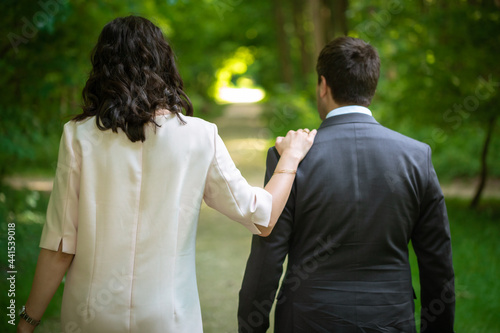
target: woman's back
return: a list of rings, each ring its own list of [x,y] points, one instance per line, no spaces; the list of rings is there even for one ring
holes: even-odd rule
[[[202,327],[195,272],[195,236],[201,202],[204,196],[212,206],[222,206],[228,215],[238,215],[238,201],[245,202],[238,196],[258,193],[261,197],[267,194],[246,184],[232,163],[224,158],[217,158],[216,150],[228,153],[219,141],[216,126],[197,118],[183,117],[187,124],[182,124],[174,114],[155,117],[160,127],[148,127],[145,142],[131,142],[124,133],[104,132],[98,129],[93,118],[80,122],[70,122],[65,125],[54,192],[61,194],[62,198],[53,197],[48,210],[48,223],[41,242],[41,247],[57,249],[60,239],[51,232],[50,221],[58,221],[57,213],[67,217],[63,226],[63,248],[71,250],[76,245],[76,253],[67,277],[62,306],[63,330],[70,331],[75,324],[85,332],[202,332]],[[234,188],[229,182],[236,180],[240,194],[228,193],[218,187],[220,176],[227,178],[226,186]],[[247,223],[248,228],[255,232],[254,227]],[[227,202],[234,196],[235,202]],[[72,205],[78,205],[77,209],[72,209]]]

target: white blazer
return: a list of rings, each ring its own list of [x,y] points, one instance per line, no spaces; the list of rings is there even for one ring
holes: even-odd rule
[[[62,332],[117,333],[132,332],[191,333],[202,332],[202,321],[195,272],[195,237],[202,198],[210,206],[243,225],[253,233],[259,234],[255,224],[265,226],[269,223],[273,197],[263,189],[250,186],[236,168],[214,124],[192,117],[182,117],[188,123],[184,125],[172,114],[155,118],[161,127],[148,126],[145,141],[132,143],[123,132],[100,131],[96,126],[94,117],[81,122],[71,121],[65,124],[60,146],[57,170],[40,244],[42,248],[56,251],[62,241],[62,252],[76,254],[66,277],[62,307]]]

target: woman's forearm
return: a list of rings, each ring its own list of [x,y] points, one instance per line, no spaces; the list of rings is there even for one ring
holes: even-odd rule
[[[40,320],[54,294],[58,288],[75,255],[63,253],[61,244],[57,252],[45,249],[41,249],[38,259],[34,278],[30,294],[26,303],[26,312],[32,319]],[[28,332],[33,331],[34,327],[21,318],[18,328],[18,332]]]
[[[285,206],[291,191],[292,186],[295,178],[295,174],[289,173],[279,173],[272,176],[267,184],[264,188],[267,191],[273,196],[272,205],[272,209],[270,221],[268,227],[265,227],[257,225],[257,227],[261,232],[260,236],[267,237],[273,229]],[[284,152],[279,161],[276,167],[275,171],[284,170],[296,170],[301,159],[300,156],[296,156],[292,153]]]

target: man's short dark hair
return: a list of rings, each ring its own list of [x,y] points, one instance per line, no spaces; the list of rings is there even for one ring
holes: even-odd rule
[[[340,105],[356,105],[369,106],[375,93],[380,71],[380,60],[377,52],[373,46],[360,39],[349,37],[340,37],[333,40],[323,48],[318,58],[317,66],[318,80],[321,81],[321,76],[325,77],[327,85],[330,87],[335,102]]]

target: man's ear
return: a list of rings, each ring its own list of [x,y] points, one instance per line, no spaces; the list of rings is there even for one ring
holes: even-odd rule
[[[328,92],[329,87],[328,86],[326,80],[326,78],[322,75],[321,74],[319,85],[319,93],[320,97],[325,98]]]

